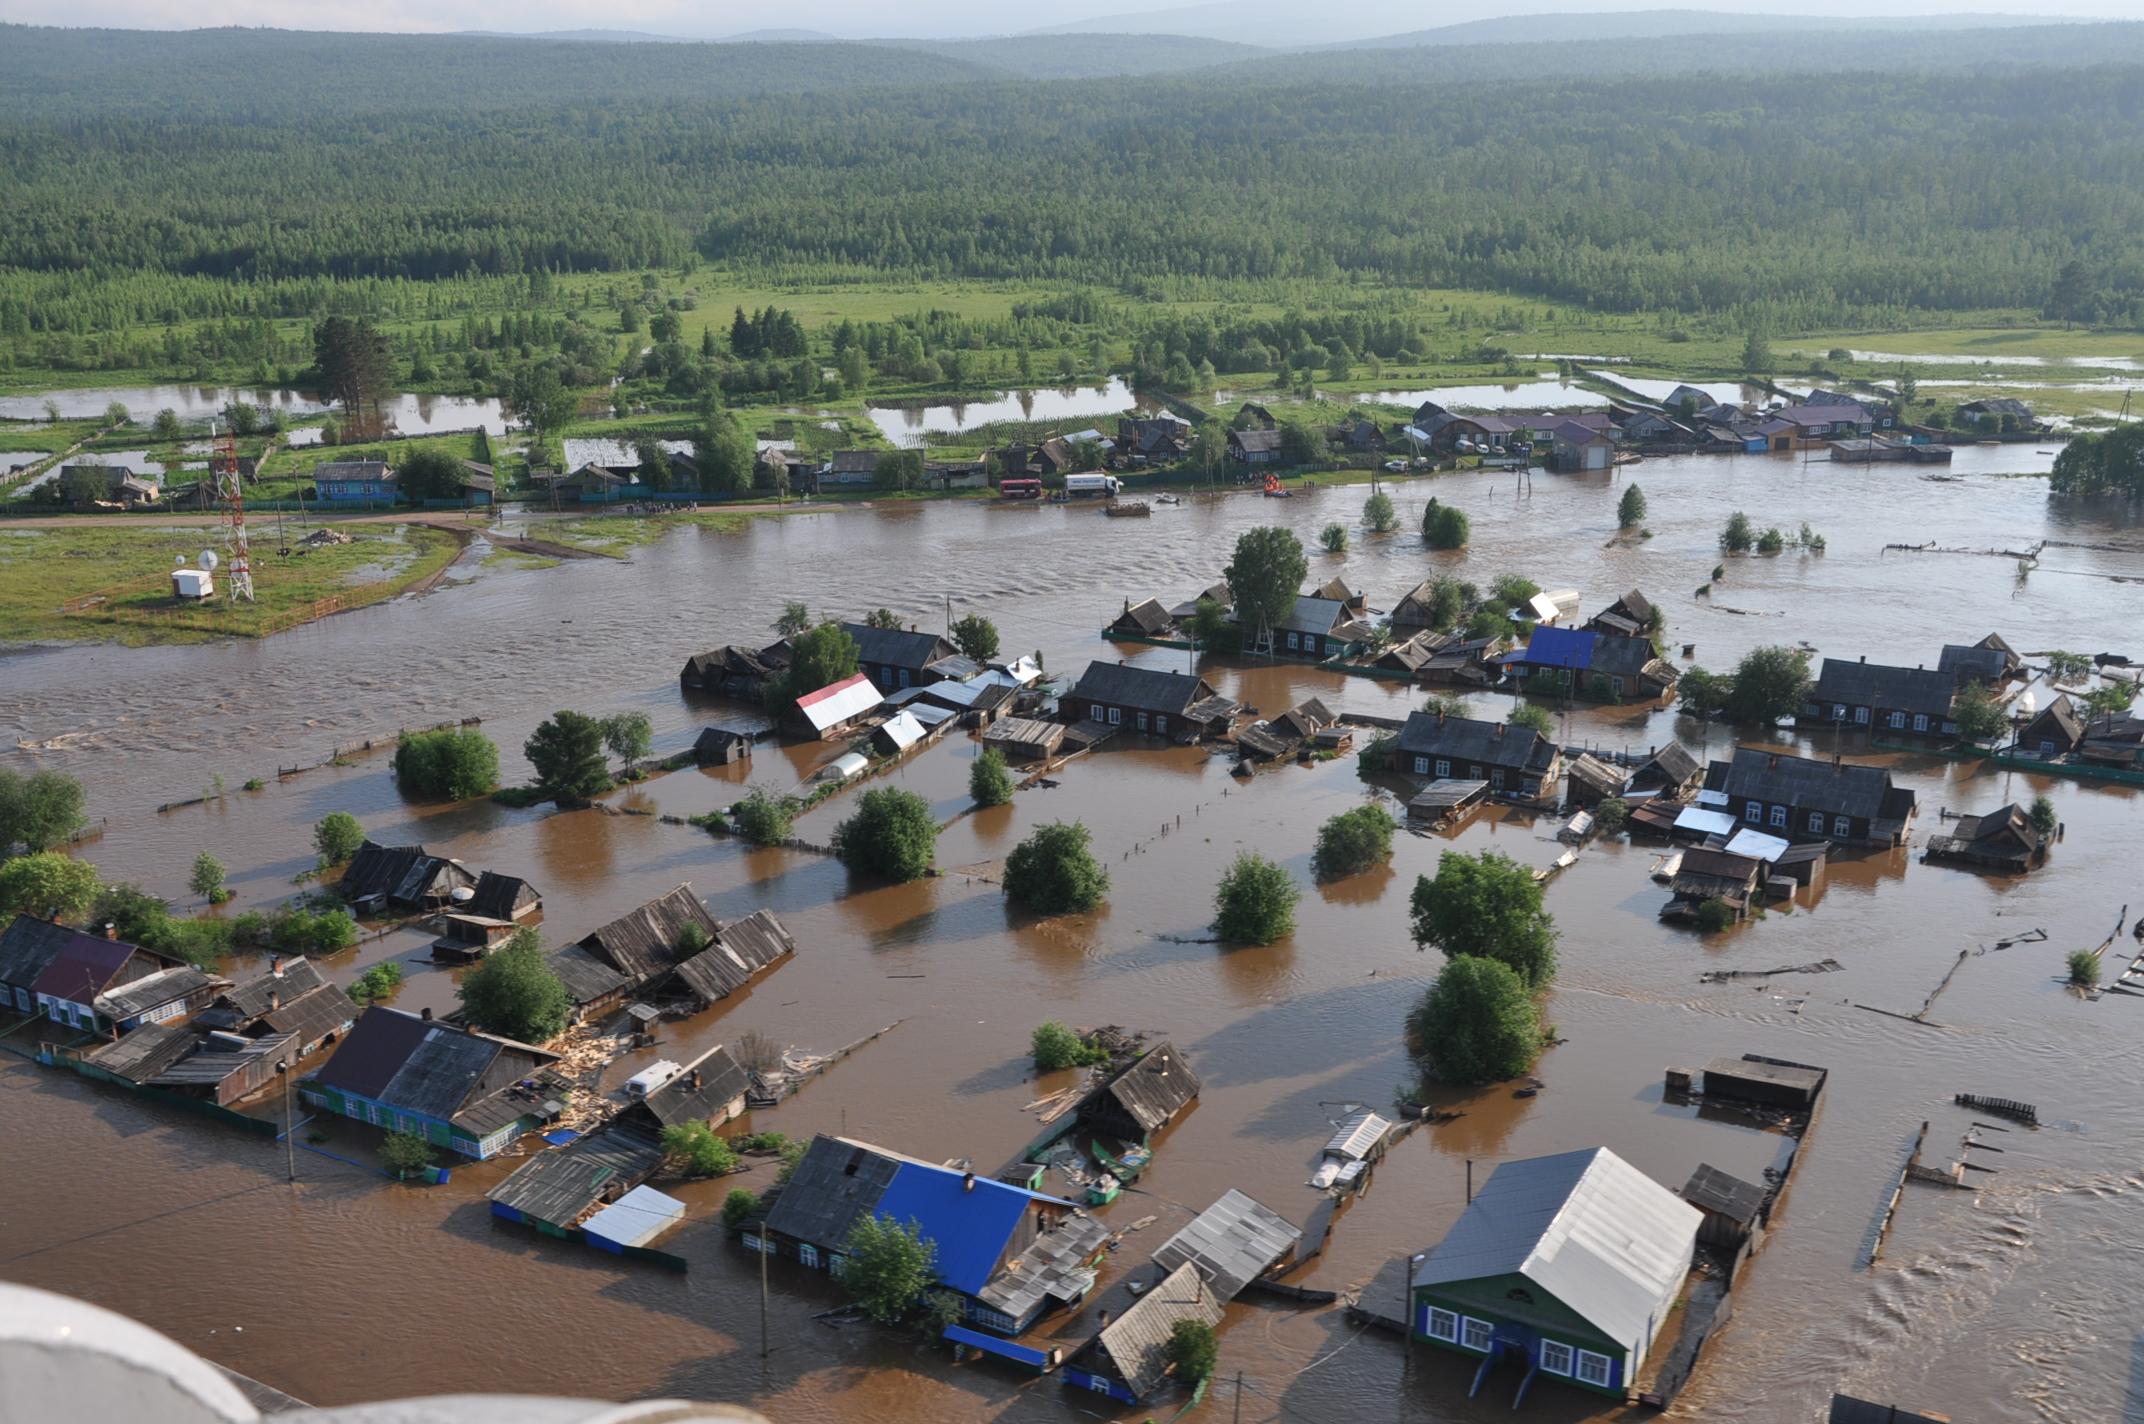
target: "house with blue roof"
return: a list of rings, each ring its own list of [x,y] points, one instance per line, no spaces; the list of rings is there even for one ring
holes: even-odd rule
[[[1674,667],[1658,655],[1649,639],[1590,629],[1541,625],[1534,627],[1526,647],[1504,655],[1500,661],[1507,674],[1530,692],[1593,698],[1602,701],[1652,701],[1674,688],[1678,675]]]
[[[864,1219],[884,1219],[913,1229],[934,1247],[936,1285],[962,1298],[964,1322],[948,1329],[948,1338],[1045,1369],[1055,1362],[1045,1350],[999,1348],[1003,1337],[1019,1335],[1050,1310],[1074,1306],[1091,1291],[1108,1230],[1070,1202],[957,1167],[934,1164],[853,1139],[816,1135],[758,1230],[745,1232],[745,1245],[839,1275],[852,1230]]]

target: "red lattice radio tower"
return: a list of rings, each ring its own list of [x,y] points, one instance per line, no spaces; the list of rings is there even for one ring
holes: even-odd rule
[[[221,520],[227,554],[226,589],[232,601],[254,602],[249,549],[245,520],[242,480],[232,430],[226,429],[217,435],[211,467],[217,496],[222,506]]]

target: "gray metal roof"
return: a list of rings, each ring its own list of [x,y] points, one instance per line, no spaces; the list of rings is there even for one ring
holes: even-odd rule
[[[1347,1160],[1359,1160],[1368,1156],[1394,1125],[1379,1114],[1365,1109],[1348,1116],[1338,1127],[1323,1149],[1324,1155]]]
[[[585,1005],[623,990],[629,982],[626,977],[578,944],[551,951],[546,961],[568,989],[576,1005]]]
[[[244,1018],[252,1019],[268,1012],[273,999],[279,998],[285,1005],[328,982],[312,959],[300,957],[282,961],[279,974],[271,971],[237,984],[224,993],[221,1000]]]
[[[247,1041],[244,1047],[225,1044],[219,1040],[201,1038],[196,1040],[198,1050],[166,1068],[151,1080],[151,1086],[166,1087],[217,1085],[265,1059],[271,1065],[296,1058],[297,1039],[289,1033]]]
[[[1715,1212],[1736,1222],[1746,1224],[1755,1220],[1762,1207],[1766,1192],[1764,1188],[1732,1176],[1708,1164],[1700,1164],[1682,1190],[1683,1199],[1699,1209]]]
[[[1233,1187],[1162,1245],[1153,1256],[1156,1264],[1171,1271],[1184,1264],[1192,1264],[1221,1301],[1231,1300],[1253,1281],[1289,1255],[1301,1238],[1301,1231],[1278,1214]]]
[[[487,1194],[489,1200],[516,1209],[532,1219],[559,1226],[571,1226],[597,1203],[616,1196],[646,1180],[660,1165],[665,1154],[656,1135],[635,1125],[612,1122],[560,1148],[539,1152]]]
[[[1078,1213],[1067,1216],[1048,1231],[1042,1232],[976,1294],[979,1302],[1019,1320],[1048,1298],[1068,1303],[1082,1296],[1094,1284],[1095,1272],[1085,1263],[1104,1247],[1110,1233],[1104,1223]]]
[[[1422,1261],[1413,1278],[1418,1288],[1518,1273],[1551,1294],[1611,1340],[1631,1345],[1641,1359],[1679,1294],[1690,1266],[1701,1213],[1603,1146],[1501,1164],[1447,1235]]]
[[[842,1247],[856,1221],[871,1214],[902,1163],[899,1158],[865,1144],[831,1136],[816,1135],[769,1214],[768,1229],[792,1239],[835,1248]]]
[[[1890,773],[1880,766],[1830,762],[1768,752],[1757,747],[1737,747],[1729,763],[1714,763],[1706,785],[1714,786],[1713,773],[1719,776],[1717,788],[1735,796],[1798,808],[1874,819],[1884,814],[1892,787]]]
[[[1275,631],[1306,633],[1322,636],[1329,634],[1348,617],[1348,611],[1344,603],[1332,599],[1302,594],[1295,601],[1289,613],[1275,625]]]
[[[162,1072],[193,1049],[198,1036],[186,1027],[165,1023],[143,1025],[84,1055],[84,1061],[131,1082],[142,1083]]]
[[[858,644],[860,663],[921,671],[945,659],[959,655],[958,647],[941,635],[902,629],[875,628],[863,623],[845,622],[839,626]]]
[[[358,1010],[345,990],[331,983],[324,984],[283,1001],[279,1007],[268,1010],[257,1017],[272,1032],[294,1034],[301,1045],[314,1045],[331,1034],[345,1031],[354,1021]]]
[[[122,1020],[134,1017],[225,982],[191,965],[183,965],[164,969],[113,988],[97,996],[94,1007],[109,1018]]]
[[[1942,669],[1912,668],[1826,658],[1810,696],[1813,702],[1898,710],[1935,716],[1949,715],[1957,686],[1955,675]]]
[[[382,1100],[404,1109],[440,1119],[451,1119],[463,1107],[500,1051],[499,1042],[436,1025],[415,1046],[382,1095]]]
[[[1457,763],[1467,763],[1521,770],[1546,767],[1555,754],[1553,745],[1531,728],[1464,717],[1443,716],[1431,711],[1415,711],[1409,715],[1396,744],[1407,755],[1445,758]]]
[[[1074,698],[1169,715],[1181,715],[1196,701],[1216,695],[1213,687],[1202,678],[1184,673],[1097,660],[1090,663],[1070,695]]]
[[[1206,1284],[1189,1262],[1178,1267],[1096,1336],[1090,1346],[1100,1353],[1137,1398],[1142,1399],[1161,1386],[1168,1372],[1167,1350],[1174,1326],[1181,1320],[1197,1320],[1210,1326],[1218,1324],[1224,1313],[1224,1304]]]

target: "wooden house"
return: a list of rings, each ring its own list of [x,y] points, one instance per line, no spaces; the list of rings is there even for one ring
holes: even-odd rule
[[[1397,602],[1389,616],[1389,623],[1396,634],[1413,631],[1439,632],[1433,613],[1433,592],[1436,580],[1425,579],[1413,588]]]
[[[18,1013],[39,1016],[84,1032],[109,1033],[119,1026],[104,1009],[124,1011],[133,1023],[176,1002],[162,1017],[171,1017],[205,1005],[211,995],[193,980],[160,979],[146,994],[157,1001],[146,1011],[131,997],[107,997],[133,984],[184,966],[178,958],[105,936],[99,936],[18,914],[0,937],[0,993]],[[166,991],[183,984],[175,1001]]]
[[[1230,460],[1248,468],[1276,466],[1281,463],[1281,432],[1276,428],[1249,427],[1231,430],[1227,438],[1227,455]]]
[[[420,1135],[433,1145],[479,1160],[496,1156],[518,1138],[557,1116],[563,1102],[539,1076],[558,1056],[540,1048],[435,1021],[427,1009],[418,1015],[376,1004],[365,1010],[333,1056],[304,1082],[301,1092],[315,1106],[383,1129]]]
[[[1568,785],[1566,804],[1575,807],[1591,807],[1611,798],[1621,797],[1626,785],[1628,775],[1624,770],[1584,752],[1566,761],[1565,772]]]
[[[1021,761],[1045,760],[1056,754],[1063,741],[1066,729],[1064,724],[1020,717],[1003,717],[991,725],[984,734],[985,744],[998,750],[1009,759]]]
[[[93,1006],[98,1016],[122,1032],[144,1023],[158,1023],[182,1018],[207,1007],[229,985],[229,981],[189,964],[171,964],[142,977],[119,983],[96,996]]]
[[[1561,769],[1561,753],[1554,743],[1529,727],[1452,716],[1424,710],[1411,713],[1391,747],[1389,767],[1394,771],[1435,780],[1479,780],[1488,782],[1493,796],[1538,800],[1552,794]]]
[[[1065,1387],[1104,1395],[1121,1404],[1140,1405],[1161,1392],[1173,1371],[1169,1345],[1177,1324],[1190,1320],[1210,1327],[1220,1324],[1226,1305],[1205,1282],[1194,1265],[1187,1260],[1150,1288],[1115,1320],[1105,1322],[1099,1332],[1066,1359],[1062,1372]]]
[[[1625,789],[1631,793],[1649,793],[1658,798],[1680,800],[1696,790],[1703,780],[1704,768],[1693,754],[1676,742],[1670,742],[1657,750],[1631,774]]]
[[[596,1022],[624,1005],[630,997],[634,986],[633,981],[604,960],[578,944],[551,951],[546,957],[547,964],[565,985],[573,1003],[571,1022]]]
[[[1183,458],[1188,450],[1191,429],[1187,422],[1165,412],[1152,417],[1124,417],[1119,420],[1117,443],[1118,449],[1129,463],[1139,465],[1172,463]]]
[[[1616,701],[1651,701],[1663,696],[1676,685],[1678,674],[1673,666],[1657,655],[1649,639],[1590,630],[1536,625],[1529,636],[1527,646],[1504,656],[1502,663],[1507,673],[1537,695],[1564,695]]]
[[[1407,811],[1410,819],[1429,822],[1433,829],[1446,829],[1459,825],[1486,804],[1490,789],[1486,780],[1440,779],[1431,782],[1407,802]]]
[[[225,1030],[249,1037],[266,1037],[287,1034],[294,1038],[295,1057],[303,1057],[334,1042],[352,1026],[358,1010],[345,991],[325,977],[311,959],[273,956],[267,972],[229,987],[193,1019],[197,1027]]]
[[[1865,656],[1857,661],[1827,658],[1801,710],[1799,721],[1875,732],[1884,735],[1952,739],[1958,732],[1952,711],[1959,683],[1950,672],[1922,667],[1909,668],[1869,663]]]
[[[1860,845],[1891,846],[1903,844],[1917,811],[1917,797],[1911,789],[1894,785],[1889,772],[1882,767],[1803,758],[1752,747],[1737,747],[1729,760],[1709,764],[1705,788],[1724,794],[1717,809],[1741,824],[1787,836]]]
[[[541,913],[542,901],[539,892],[525,880],[486,870],[478,878],[472,898],[459,907],[466,913],[517,924]]]
[[[1705,902],[1717,900],[1727,904],[1737,921],[1747,918],[1754,908],[1759,907],[1766,883],[1767,863],[1759,858],[1695,845],[1682,852],[1680,863],[1670,882],[1671,900],[1659,911],[1663,919],[1692,919]]]
[[[1702,1071],[1701,1086],[1704,1097],[1796,1112],[1812,1111],[1824,1088],[1829,1073],[1823,1068],[1750,1054],[1734,1058],[1722,1057],[1710,1061]]]
[[[786,639],[761,650],[732,645],[723,645],[689,658],[680,671],[680,684],[684,689],[717,693],[744,700],[756,700],[786,671],[790,661],[790,645]]]
[[[1593,472],[1610,470],[1615,459],[1615,442],[1608,433],[1571,421],[1562,421],[1549,431],[1551,468],[1563,472]]]
[[[312,469],[315,499],[324,504],[393,503],[399,495],[398,475],[383,460],[325,461]]]
[[[1736,1178],[1708,1164],[1699,1164],[1681,1192],[1682,1198],[1701,1213],[1697,1241],[1731,1255],[1764,1226],[1769,1214],[1768,1195],[1764,1187]]]
[[[972,675],[977,669],[962,658],[958,647],[944,636],[911,630],[880,628],[861,623],[842,623],[841,628],[858,644],[859,670],[879,688],[889,691]]]
[[[734,764],[752,758],[753,739],[750,733],[724,727],[706,727],[695,738],[693,753],[695,763],[702,766]]]
[[[1692,414],[1714,409],[1720,405],[1717,399],[1703,389],[1685,383],[1676,385],[1661,402],[1669,410]]]
[[[578,946],[620,974],[632,992],[656,994],[697,1011],[723,999],[796,950],[795,941],[777,917],[765,909],[726,924],[712,916],[687,885],[682,885],[583,937]]]
[[[1270,636],[1270,652],[1323,660],[1351,655],[1367,643],[1372,631],[1355,616],[1345,601],[1305,595],[1297,597],[1288,614],[1269,630],[1243,629],[1246,648],[1254,647],[1261,631]]]
[[[1220,696],[1203,678],[1188,674],[1099,660],[1091,662],[1073,689],[1062,700],[1063,715],[1070,722],[1129,729],[1190,743],[1227,733],[1241,709],[1240,705]]]
[[[2023,658],[1999,634],[1991,633],[1978,642],[1970,645],[1946,644],[1941,648],[1938,670],[1952,675],[1959,688],[1975,684],[1994,690],[2024,674]]]
[[[913,1224],[936,1248],[932,1267],[938,1287],[959,1297],[963,1323],[998,1336],[1018,1336],[1046,1312],[1078,1304],[1095,1283],[1093,1264],[1108,1244],[1108,1230],[1066,1201],[975,1173],[933,1164],[855,1139],[816,1135],[756,1232],[747,1231],[745,1246],[792,1258],[807,1267],[838,1273],[857,1222],[875,1217]]]
[[[1926,861],[1950,862],[2023,875],[2044,862],[2048,849],[2047,838],[2035,827],[2025,809],[2013,802],[1989,813],[1959,818],[1951,834],[1930,837],[1924,853]]]
[[[486,1194],[493,1215],[502,1220],[549,1230],[546,1234],[563,1234],[649,1180],[666,1158],[659,1132],[622,1114],[559,1148],[539,1151]]]
[[[1528,1386],[1539,1376],[1622,1401],[1683,1294],[1701,1221],[1699,1211],[1603,1147],[1500,1163],[1445,1237],[1412,1269],[1412,1331],[1414,1338],[1483,1362],[1483,1376],[1494,1361],[1512,1360]]]
[[[2066,694],[2058,694],[2048,706],[2040,711],[2019,731],[2012,748],[2013,753],[2050,760],[2073,753],[2084,739],[2086,722],[2072,701]]]
[[[1236,428],[1256,428],[1270,430],[1278,428],[1278,421],[1269,408],[1262,403],[1248,401],[1239,406],[1231,422]]]
[[[639,1123],[658,1136],[664,1129],[698,1123],[717,1128],[745,1114],[752,1074],[722,1045],[716,1045],[684,1065],[675,1076],[631,1103],[617,1115],[620,1120]]]
[[[1658,618],[1658,609],[1641,591],[1631,588],[1590,618],[1583,627],[1593,631],[1621,637],[1644,637],[1653,629]]]
[[[393,908],[407,910],[431,910],[448,903],[456,889],[473,889],[477,878],[457,862],[427,853],[422,845],[384,847],[367,839],[345,868],[335,887],[340,897],[362,909]]]
[[[1133,1144],[1143,1143],[1187,1108],[1200,1094],[1200,1080],[1168,1042],[1159,1043],[1090,1092],[1076,1110],[1082,1126]]]
[[[2086,723],[2075,753],[2077,760],[2090,765],[2129,770],[2144,769],[2144,719],[2125,712],[2093,718]]]
[[[1418,680],[1426,685],[1458,687],[1464,689],[1481,689],[1491,686],[1502,677],[1502,668],[1492,658],[1500,640],[1495,638],[1460,638],[1447,636],[1429,650],[1429,654],[1419,669]]]
[[[1335,725],[1338,719],[1319,699],[1308,699],[1276,717],[1240,730],[1236,738],[1240,756],[1254,760],[1277,760],[1292,756],[1308,745],[1318,733]]]
[[[457,911],[449,911],[438,918],[439,933],[431,946],[431,957],[435,962],[454,964],[478,962],[503,945],[514,935],[517,926],[511,921]]]
[[[1303,1232],[1269,1208],[1233,1187],[1155,1250],[1153,1261],[1160,1270],[1173,1272],[1188,1263],[1223,1304],[1237,1297],[1249,1284],[1292,1263]]]
[[[1137,638],[1164,638],[1175,632],[1175,621],[1158,599],[1149,597],[1135,604],[1126,598],[1123,611],[1109,626],[1107,631],[1114,636]]]
[[[294,1035],[280,1034],[256,1039],[222,1030],[206,1030],[169,1023],[147,1023],[84,1055],[83,1061],[103,1074],[132,1085],[227,1106],[270,1086],[299,1056]]]
[[[880,706],[884,697],[869,676],[860,672],[842,680],[799,696],[782,718],[783,727],[792,733],[824,741],[838,740],[855,729],[857,723]]]
[[[2023,400],[2009,397],[1993,397],[1964,402],[1957,407],[1957,415],[1966,424],[1983,428],[2004,426],[2007,422],[2011,427],[2029,430],[2035,428],[2035,418],[2031,406]]]

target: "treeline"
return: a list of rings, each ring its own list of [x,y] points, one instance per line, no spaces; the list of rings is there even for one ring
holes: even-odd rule
[[[1750,325],[1813,327],[1909,309],[2043,308],[2065,263],[2086,273],[2085,320],[2144,322],[2144,69],[2117,66],[1944,75],[1869,72],[1619,79],[1536,78],[1520,91],[1493,83],[1305,83],[1270,69],[1110,83],[955,84],[705,99],[623,82],[597,102],[567,96],[501,108],[465,71],[461,46],[441,40],[394,51],[431,81],[412,107],[386,110],[354,96],[364,69],[327,44],[289,61],[320,81],[310,106],[269,123],[193,116],[194,77],[145,51],[108,106],[79,91],[0,120],[0,185],[11,195],[0,272],[171,277],[190,303],[199,278],[247,286],[333,279],[470,280],[497,274],[671,267],[701,257],[791,280],[1006,278],[1134,293],[1154,284],[1327,284],[1360,280],[1497,290],[1621,311],[1727,313]],[[0,334],[38,319],[20,281],[0,274]],[[70,301],[140,311],[147,303],[97,292]],[[660,68],[662,46],[580,47],[640,54]],[[130,113],[141,95],[164,96],[151,118]]]

